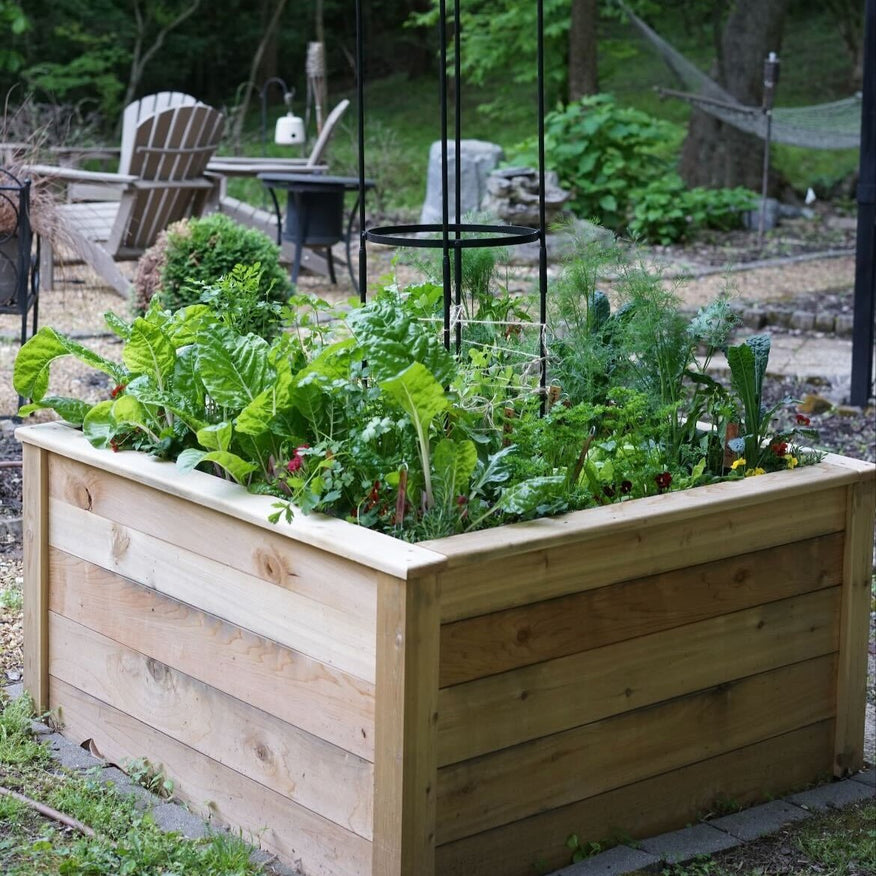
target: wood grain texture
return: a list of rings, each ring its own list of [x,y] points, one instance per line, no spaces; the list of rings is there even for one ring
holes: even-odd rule
[[[371,764],[183,674],[161,662],[128,649],[50,611],[49,620],[51,641],[50,675],[110,705],[166,735],[365,838],[371,837],[373,770]],[[148,747],[140,753],[152,760]]]
[[[49,500],[49,516],[52,546],[265,637],[368,682],[374,682],[374,623],[342,607],[334,607],[255,576],[230,568],[223,563],[96,515],[54,498]],[[210,533],[203,533],[203,545],[207,548],[211,542]]]
[[[842,534],[835,534],[691,567],[464,620],[442,626],[440,683],[443,687],[621,641],[841,583],[843,542]]]
[[[876,512],[876,480],[872,479],[848,487],[848,520],[843,561],[843,594],[840,612],[840,659],[837,684],[837,736],[835,744],[834,773],[840,776],[862,768],[864,763],[864,746],[868,660],[869,619],[873,565],[874,516]]]
[[[376,614],[376,573],[341,556],[293,541],[277,532],[245,524],[213,509],[196,505],[172,495],[165,496],[152,489],[72,460],[53,457],[50,462],[50,496],[131,530],[138,531],[191,553],[207,557],[229,568],[266,581],[334,609],[344,609],[373,625]]]
[[[443,556],[418,545],[401,542],[389,536],[322,515],[297,515],[291,523],[272,524],[268,519],[275,500],[271,497],[248,494],[245,489],[229,481],[198,471],[183,472],[172,463],[159,461],[145,454],[131,451],[117,453],[92,447],[81,433],[61,423],[53,422],[23,428],[17,431],[21,442],[44,448],[57,455],[84,463],[108,474],[120,475],[132,482],[162,490],[165,495],[183,498],[198,506],[209,508],[298,542],[322,549],[387,574],[404,577],[411,571],[439,567],[444,563]]]
[[[840,587],[834,587],[566,657],[440,690],[439,700],[438,763],[443,766],[533,739],[743,677],[837,651]]]
[[[430,575],[406,581],[385,577],[380,582],[378,624],[378,670],[376,716],[376,750],[379,754],[375,766],[373,876],[433,876],[435,861],[436,733],[439,626],[439,594],[435,575]]]
[[[490,541],[488,531],[445,539],[433,544],[448,555],[448,566],[441,574],[443,623],[693,565],[842,531],[845,518],[845,486],[829,486],[801,502],[799,494],[769,494],[765,484],[758,503],[744,501],[753,498],[742,492],[738,502],[727,506],[723,499],[711,507],[705,500],[715,494],[707,487],[593,509],[560,518],[502,527]],[[569,531],[550,540],[546,534],[565,525]],[[542,538],[531,537],[532,530],[544,530]],[[714,486],[743,486],[743,481]]]
[[[655,776],[834,717],[835,654],[754,676],[654,706],[577,728],[438,770],[438,843],[451,841]],[[520,787],[528,789],[525,795],[518,793]]]
[[[644,838],[686,826],[731,801],[743,805],[765,801],[794,787],[799,787],[830,771],[830,752],[835,722],[826,721],[741,749],[516,822],[437,847],[437,871],[444,876],[532,876],[536,862],[543,872],[570,864],[571,854],[565,841],[574,832],[582,843],[611,841],[620,838]]]
[[[39,448],[24,444],[22,450],[23,512],[22,523],[23,559],[23,685],[32,697],[36,711],[41,713],[47,710],[49,705],[48,674],[48,602],[49,588],[48,565],[48,470],[47,453]]]
[[[49,681],[53,705],[60,706],[65,736],[78,742],[91,738],[103,756],[112,762],[124,764],[126,760],[147,755],[174,783],[174,793],[205,817],[243,832],[244,838],[290,862],[299,862],[306,873],[321,876],[370,876],[370,842],[202,754],[122,712],[52,677]]]
[[[152,659],[159,660],[190,676],[368,760],[374,759],[374,694],[373,685],[226,622],[192,608],[61,551],[49,549],[52,588],[50,609]]]

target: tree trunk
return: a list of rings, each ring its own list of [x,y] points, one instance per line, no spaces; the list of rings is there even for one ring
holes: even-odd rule
[[[235,154],[239,153],[243,129],[248,111],[251,95],[255,90],[255,84],[265,51],[269,43],[273,39],[287,0],[276,0],[271,16],[254,55],[251,63],[248,80],[243,90],[240,106],[236,108],[231,134],[231,142]]]
[[[763,98],[763,63],[770,50],[780,54],[782,33],[787,0],[730,0],[728,15],[721,34],[716,79],[721,86],[741,103],[750,106],[760,106]],[[695,108],[691,116],[687,137],[683,145],[679,169],[682,177],[689,186],[722,187],[744,186],[759,192],[761,187],[764,142],[759,138],[743,132]]]
[[[861,90],[863,85],[863,42],[864,20],[860,0],[824,0],[824,5],[830,16],[835,22],[844,45],[848,53],[851,66],[851,76],[850,83],[853,90]]]
[[[597,0],[572,0],[568,55],[568,93],[569,103],[574,102],[585,96],[596,94],[599,90],[597,56],[597,23],[598,19]]]

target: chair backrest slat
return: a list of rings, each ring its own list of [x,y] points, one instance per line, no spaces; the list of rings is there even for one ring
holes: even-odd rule
[[[333,109],[324,122],[323,127],[308,157],[307,166],[311,167],[323,164],[322,158],[333,132],[341,117],[351,103],[348,99],[343,99]]]
[[[110,249],[144,250],[153,243],[159,232],[173,222],[191,215],[204,199],[203,190],[178,184],[187,180],[202,180],[204,171],[222,136],[224,120],[220,112],[186,95],[174,92],[167,92],[157,96],[158,100],[145,99],[139,102],[136,127],[126,146],[127,172],[145,181],[173,183],[166,186],[157,185],[135,189],[124,196],[129,202],[119,213],[119,220],[110,237]],[[151,105],[163,106],[156,113],[143,112]]]

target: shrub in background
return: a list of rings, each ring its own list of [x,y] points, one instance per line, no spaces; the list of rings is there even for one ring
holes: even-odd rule
[[[547,114],[545,118],[545,149],[547,166],[558,173],[560,184],[574,192],[568,206],[581,218],[590,218],[617,232],[625,232],[649,242],[669,243],[683,239],[699,229],[710,227],[726,228],[741,225],[742,212],[752,208],[755,196],[743,189],[687,189],[673,167],[682,133],[679,127],[633,108],[620,106],[611,94],[597,94]],[[536,160],[536,141],[530,138],[514,150],[514,162],[534,164]]]
[[[264,232],[243,226],[224,214],[215,213],[204,217],[185,220],[172,225],[160,235],[156,243],[140,260],[135,281],[135,307],[139,313],[145,312],[153,295],[160,294],[162,305],[171,311],[200,301],[206,287],[212,287],[223,277],[230,275],[237,265],[259,266],[260,270],[257,286],[259,300],[284,304],[292,292],[288,274],[280,265],[278,248]]]

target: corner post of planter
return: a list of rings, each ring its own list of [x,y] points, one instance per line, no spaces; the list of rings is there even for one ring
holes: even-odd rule
[[[22,528],[24,555],[23,574],[24,578],[23,595],[23,658],[24,687],[30,694],[38,715],[49,709],[48,674],[48,488],[48,451],[23,441],[22,450],[23,506]]]
[[[836,727],[833,773],[842,776],[862,768],[866,701],[867,647],[869,631],[870,598],[873,552],[874,517],[876,512],[876,480],[871,469],[868,477],[849,486],[847,504],[839,640]]]
[[[437,573],[418,571],[417,575],[403,579],[381,574],[378,589],[376,676],[374,797],[372,876],[434,876],[436,821],[438,665],[440,610]]]

